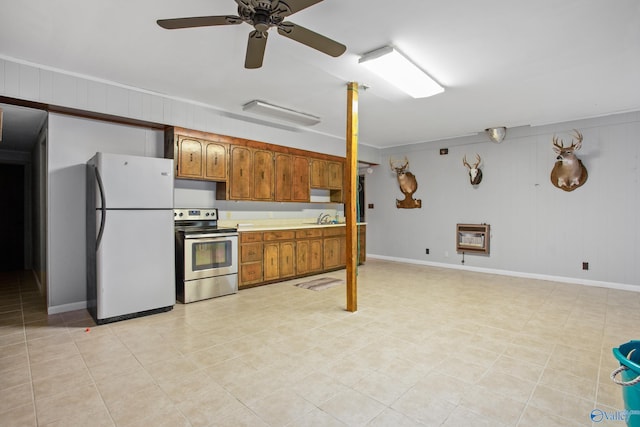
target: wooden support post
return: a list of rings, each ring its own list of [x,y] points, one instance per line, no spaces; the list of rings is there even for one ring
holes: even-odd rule
[[[356,208],[357,195],[357,185],[358,171],[357,166],[358,126],[358,84],[354,82],[349,82],[347,90],[347,120],[346,151],[346,177],[345,182],[346,186],[345,197],[346,237],[346,265],[347,279],[346,283],[347,295],[346,310],[350,312],[357,312],[357,275],[358,255],[357,251],[358,241],[358,232]]]

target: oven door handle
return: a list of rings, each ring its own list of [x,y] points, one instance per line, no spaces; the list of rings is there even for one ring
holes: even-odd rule
[[[184,238],[187,239],[195,239],[210,238],[231,237],[237,237],[239,233],[198,233],[196,234],[185,234]]]

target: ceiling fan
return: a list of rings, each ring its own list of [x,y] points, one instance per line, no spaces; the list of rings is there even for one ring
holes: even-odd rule
[[[262,67],[268,32],[271,27],[277,27],[279,34],[317,50],[333,57],[337,57],[346,51],[346,46],[303,27],[283,20],[290,15],[318,3],[324,0],[234,0],[238,5],[238,16],[207,16],[156,20],[158,25],[166,29],[175,29],[239,24],[245,22],[253,26],[254,30],[249,35],[245,61],[245,68],[253,69]]]

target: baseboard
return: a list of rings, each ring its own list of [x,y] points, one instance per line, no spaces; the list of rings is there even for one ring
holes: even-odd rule
[[[596,287],[600,287],[621,290],[636,292],[640,292],[640,286],[614,282],[609,282],[567,277],[512,271],[460,265],[434,262],[386,256],[367,253],[367,258],[384,260],[388,261],[437,267],[460,270],[464,270],[490,274],[550,281]]]
[[[87,308],[87,301],[78,302],[53,306],[48,307],[48,313],[49,315],[62,313],[72,311],[79,310]]]

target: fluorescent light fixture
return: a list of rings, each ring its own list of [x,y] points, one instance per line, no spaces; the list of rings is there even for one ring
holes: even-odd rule
[[[257,100],[253,100],[243,105],[243,111],[247,111],[253,113],[267,116],[301,125],[309,126],[317,124],[322,120],[319,117],[309,114],[278,106]]]
[[[359,59],[359,63],[411,96],[415,98],[420,98],[432,96],[436,94],[444,92],[444,88],[435,81],[406,57],[394,48],[389,45],[365,54]]]

